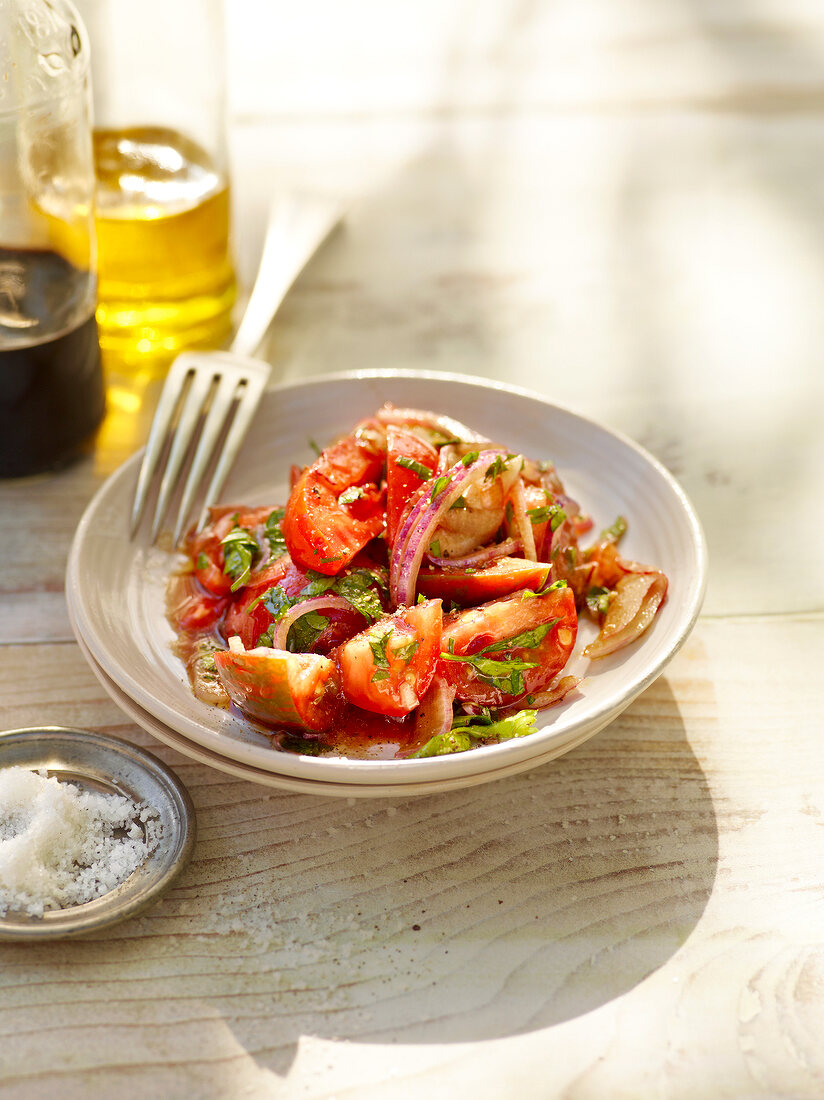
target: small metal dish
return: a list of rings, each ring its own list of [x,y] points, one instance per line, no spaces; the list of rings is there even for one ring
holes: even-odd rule
[[[45,770],[49,775],[96,792],[120,794],[149,805],[158,813],[162,829],[159,843],[149,857],[118,887],[93,901],[64,909],[47,911],[41,917],[9,910],[0,920],[0,941],[39,941],[80,935],[98,931],[135,915],[157,901],[176,879],[191,857],[196,831],[195,814],[188,792],[167,766],[146,750],[97,732],[59,727],[40,727],[0,732],[0,769],[15,766]]]

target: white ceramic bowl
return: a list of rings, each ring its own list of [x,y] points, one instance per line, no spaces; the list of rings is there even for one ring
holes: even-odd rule
[[[322,446],[387,401],[450,414],[494,440],[534,458],[554,460],[568,492],[594,517],[597,531],[623,513],[630,524],[621,549],[626,556],[664,569],[670,583],[667,600],[647,633],[635,645],[600,661],[588,662],[579,654],[595,630],[584,622],[568,670],[586,677],[577,692],[562,704],[541,713],[535,734],[455,755],[418,760],[381,760],[302,756],[273,749],[270,740],[234,714],[204,705],[191,694],[184,668],[172,651],[173,632],[164,615],[165,583],[180,559],[149,544],[145,534],[129,542],[128,519],[141,455],[132,457],[99,489],[78,526],[70,553],[66,595],[75,631],[100,667],[140,708],[183,737],[224,758],[284,776],[338,784],[392,786],[488,775],[524,762],[551,759],[602,729],[657,677],[687,637],[699,613],[706,582],[706,550],[700,524],[682,489],[659,463],[630,440],[525,391],[470,378],[438,373],[372,371],[329,376],[268,391],[222,495],[225,503],[278,505],[285,502],[290,464],[312,461],[311,439]]]

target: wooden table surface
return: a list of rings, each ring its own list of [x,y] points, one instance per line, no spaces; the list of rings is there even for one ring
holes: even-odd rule
[[[348,223],[305,272],[274,323],[266,352],[282,379],[365,366],[455,370],[524,385],[635,437],[671,469],[692,499],[706,529],[711,567],[705,608],[693,635],[662,676],[607,730],[564,757],[529,773],[454,793],[416,799],[340,800],[281,792],[236,780],[177,755],[131,723],[103,691],[75,645],[66,615],[62,580],[71,533],[95,489],[145,438],[154,389],[115,379],[95,455],[56,477],[0,485],[0,728],[53,723],[105,731],[150,748],[175,769],[196,802],[199,836],[193,860],[177,887],[142,917],[78,942],[0,946],[0,1096],[17,1097],[523,1098],[824,1097],[824,734],[821,662],[824,651],[824,305],[824,12],[806,0],[699,3],[449,3],[274,6],[232,0],[229,48],[237,255],[248,287],[269,194],[295,185],[348,198]]]

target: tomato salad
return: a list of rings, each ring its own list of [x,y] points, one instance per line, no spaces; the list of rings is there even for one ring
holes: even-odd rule
[[[585,657],[601,658],[635,641],[650,625],[667,594],[667,577],[658,569],[625,559],[618,550],[627,523],[620,517],[584,548],[579,544],[594,526],[565,490],[554,465],[516,454],[443,415],[386,405],[320,453],[311,466],[291,468],[291,491],[285,506],[213,508],[208,525],[186,538],[187,568],[171,579],[168,611],[196,695],[211,704],[234,708],[274,737],[279,747],[302,752],[419,757],[458,752],[533,732],[538,711],[561,701],[579,686],[579,678],[563,674],[577,638],[579,616],[589,616],[599,627],[598,637],[583,650]]]

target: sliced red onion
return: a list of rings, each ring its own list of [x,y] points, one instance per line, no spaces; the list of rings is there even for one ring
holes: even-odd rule
[[[272,648],[280,650],[287,650],[287,640],[290,627],[296,620],[313,611],[321,612],[325,610],[353,610],[352,604],[342,596],[334,595],[324,595],[305,600],[291,607],[278,622],[276,630],[273,635]]]
[[[467,442],[486,443],[486,437],[480,435],[453,418],[433,413],[429,411],[407,408],[397,408],[391,405],[385,405],[375,413],[375,419],[383,425],[396,425],[410,424],[437,430],[447,436]]]
[[[668,584],[666,576],[661,572],[640,573],[632,572],[625,575],[618,583],[598,638],[584,649],[583,656],[590,658],[599,658],[615,652],[637,639],[651,624],[666,595]]]
[[[524,557],[531,561],[537,561],[537,555],[532,524],[527,513],[525,492],[522,479],[518,477],[511,492],[510,499],[513,509],[512,522],[520,538],[522,544]]]
[[[428,561],[439,568],[470,568],[487,565],[493,561],[503,557],[511,556],[522,549],[522,543],[519,539],[509,538],[503,542],[485,547],[469,555],[458,558],[452,558],[436,557],[429,554],[426,555]]]
[[[447,683],[444,679],[436,677],[418,705],[415,718],[414,737],[417,744],[424,744],[436,735],[448,732],[451,728],[453,720],[453,703],[456,692],[456,687]]]
[[[395,539],[390,564],[390,597],[395,606],[410,605],[414,600],[417,577],[424,554],[435,531],[443,516],[459,496],[471,486],[484,478],[491,463],[502,453],[498,450],[483,450],[473,462],[466,466],[460,460],[444,474],[445,484],[432,498],[438,478],[424,484],[419,499],[411,509]]]

